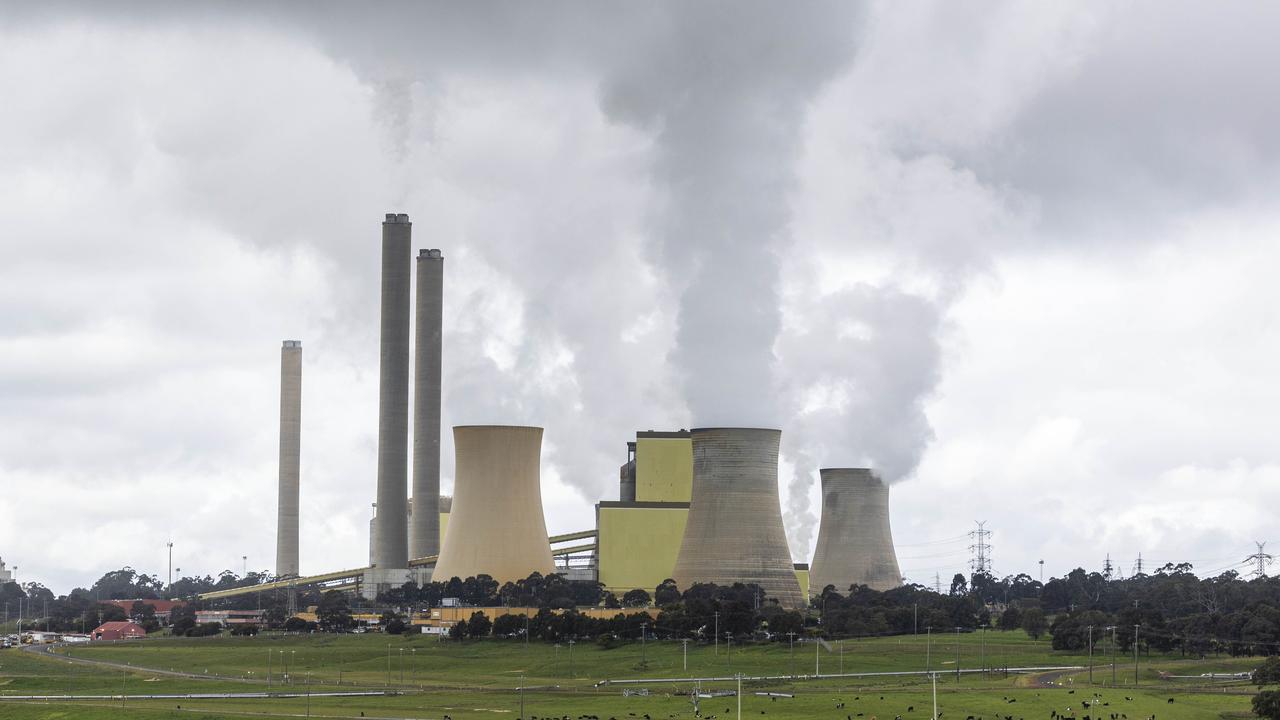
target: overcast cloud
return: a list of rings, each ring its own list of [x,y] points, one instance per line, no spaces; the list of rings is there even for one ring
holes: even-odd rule
[[[904,573],[921,583],[965,569],[973,520],[989,522],[997,574],[1099,568],[1107,552],[1125,572],[1140,551],[1149,566],[1189,560],[1206,573],[1238,564],[1273,529],[1280,479],[1275,447],[1280,249],[1280,100],[1272,90],[1280,9],[1259,3],[829,3],[288,4],[0,4],[0,558],[61,593],[124,564],[162,574],[167,539],[184,574],[272,568],[280,340],[303,340],[302,571],[315,572],[364,564],[376,461],[377,279],[381,214],[409,212],[417,247],[440,247],[446,255],[444,424],[523,423],[545,425],[544,498],[552,532],[589,527],[595,501],[616,498],[617,467],[635,429],[766,424],[784,429],[781,486],[794,559],[807,562],[816,533],[818,467],[868,464],[892,484],[893,522]],[[444,436],[443,487],[452,485],[452,437]]]

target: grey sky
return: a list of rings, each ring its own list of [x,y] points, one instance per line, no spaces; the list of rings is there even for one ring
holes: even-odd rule
[[[1280,207],[1280,102],[1270,90],[1278,10],[1262,4],[831,3],[773,4],[214,4],[195,9],[166,3],[1,5],[0,12],[0,451],[0,557],[60,591],[126,563],[158,573],[171,535],[184,573],[271,565],[279,340],[304,340],[302,570],[357,566],[365,557],[375,461],[378,221],[388,210],[412,214],[416,245],[446,252],[445,423],[503,422],[545,425],[545,493],[551,531],[587,527],[595,500],[613,498],[625,441],[634,430],[712,424],[776,425],[784,429],[783,499],[796,560],[807,561],[815,532],[817,467],[870,463],[893,483],[893,519],[905,573],[921,582],[962,569],[967,542],[955,539],[983,518],[995,529],[997,572],[1057,571],[1114,560],[1193,561],[1205,572],[1232,564],[1268,535],[1280,488],[1274,445]],[[452,481],[452,440],[445,435],[445,487]]]

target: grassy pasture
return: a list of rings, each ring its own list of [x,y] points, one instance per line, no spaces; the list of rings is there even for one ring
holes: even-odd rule
[[[26,694],[138,694],[197,692],[259,692],[265,690],[269,656],[273,690],[299,691],[365,688],[394,690],[403,694],[382,697],[213,699],[22,702],[0,702],[0,718],[208,718],[295,717],[519,719],[522,675],[526,718],[597,716],[604,720],[671,720],[693,718],[689,682],[625,686],[649,691],[645,696],[624,696],[624,686],[599,684],[602,680],[744,675],[784,676],[776,680],[743,683],[742,716],[760,720],[796,718],[860,719],[929,718],[932,706],[930,681],[923,675],[790,681],[786,676],[814,673],[815,645],[797,643],[793,654],[787,643],[732,648],[688,645],[688,670],[680,642],[627,643],[607,650],[590,641],[560,646],[513,641],[443,642],[422,636],[346,635],[276,636],[249,638],[161,638],[71,648],[72,656],[128,666],[85,665],[14,650],[0,652],[0,696]],[[1161,679],[1160,672],[1188,675],[1249,670],[1257,663],[1249,659],[1183,659],[1175,656],[1140,658],[1139,687],[1134,689],[1132,657],[1117,657],[1117,688],[1104,687],[1112,679],[1108,653],[1095,655],[1094,686],[1089,687],[1087,670],[1059,673],[1044,678],[993,671],[983,675],[954,676],[957,649],[964,668],[1042,665],[1086,665],[1086,656],[1051,652],[1047,640],[1031,641],[1023,632],[985,634],[940,635],[848,641],[818,653],[822,672],[884,672],[922,670],[927,663],[938,672],[938,701],[945,718],[1048,718],[1051,710],[1070,717],[1109,718],[1112,712],[1136,720],[1154,715],[1159,719],[1247,717],[1252,688],[1245,683]],[[702,717],[737,718],[735,697],[701,700]],[[704,690],[727,690],[733,682],[703,683]],[[167,675],[156,671],[184,672],[218,677],[192,678]],[[756,692],[793,693],[793,698],[759,697]],[[281,688],[286,662],[291,683]]]

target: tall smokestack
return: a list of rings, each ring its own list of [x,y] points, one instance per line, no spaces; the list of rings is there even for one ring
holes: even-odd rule
[[[446,582],[453,577],[463,578],[486,574],[500,583],[524,579],[535,571],[546,575],[554,571],[543,511],[540,487],[540,452],[543,429],[539,427],[509,426],[459,426],[454,428],[455,464],[455,487],[445,540],[432,576],[433,581]]]
[[[441,424],[441,366],[442,344],[443,258],[439,249],[420,250],[417,260],[413,466],[413,512],[410,517],[409,552],[411,559],[439,554],[439,491]]]
[[[377,492],[377,514],[373,558],[378,569],[400,569],[408,567],[408,542],[407,538],[409,357],[411,265],[411,224],[407,214],[387,214],[382,226],[381,318]]]
[[[766,595],[788,608],[801,608],[805,603],[794,569],[782,521],[778,484],[778,460],[781,431],[774,429],[728,428],[693,429],[692,433],[693,469],[692,497],[686,526],[673,577],[681,589],[687,589],[697,582],[730,585],[737,582],[759,585]]]
[[[284,340],[281,353],[280,413],[277,541],[276,572],[277,577],[299,576],[299,499],[302,348],[299,340]]]
[[[822,506],[821,523],[810,575],[810,591],[819,595],[827,585],[832,585],[838,593],[846,593],[852,585],[864,585],[876,590],[885,591],[902,585],[891,533],[888,502],[889,487],[868,468],[827,468],[820,471],[822,487]]]

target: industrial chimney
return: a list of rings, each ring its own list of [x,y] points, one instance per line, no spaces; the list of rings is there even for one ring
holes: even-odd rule
[[[442,342],[443,257],[439,249],[420,250],[417,260],[413,466],[413,494],[415,512],[410,514],[409,557],[418,558],[439,554],[439,497],[441,418],[441,364]]]
[[[295,577],[299,575],[299,499],[302,348],[299,340],[284,340],[281,353],[280,413],[278,472],[278,506],[276,572],[277,577]]]
[[[502,426],[459,426],[454,428],[455,478],[453,501],[443,545],[432,577],[433,581],[444,582],[454,577],[464,578],[486,574],[500,583],[523,579],[535,571],[544,574],[554,572],[543,511],[540,487],[540,452],[543,429],[538,427]]]
[[[408,438],[409,365],[411,226],[408,215],[388,213],[382,225],[382,251],[378,461],[377,470],[377,517],[375,525],[373,560],[379,570],[403,569],[408,567],[407,510],[408,478],[407,474]]]
[[[692,430],[693,475],[692,496],[686,527],[673,576],[681,590],[698,583],[732,584],[736,582],[759,585],[766,595],[788,608],[802,608],[805,602],[795,573],[783,525],[778,488],[778,457],[781,432],[775,429],[707,428]]]
[[[820,594],[827,585],[834,585],[836,592],[845,593],[854,583],[882,591],[901,585],[899,567],[894,548],[890,525],[888,502],[889,490],[887,485],[868,468],[827,468],[820,471],[822,490],[822,511],[820,528],[810,575],[810,589],[813,594]]]

